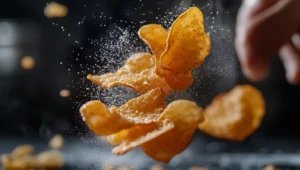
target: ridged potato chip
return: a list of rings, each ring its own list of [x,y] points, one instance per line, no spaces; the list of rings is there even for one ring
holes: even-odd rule
[[[168,30],[166,30],[163,26],[156,24],[150,24],[140,28],[138,32],[139,37],[149,46],[152,52],[155,56],[156,68],[156,72],[160,75],[161,70],[160,63],[160,57],[165,50],[165,49],[167,45]]]
[[[154,130],[147,133],[143,136],[141,136],[135,140],[128,142],[121,143],[120,145],[114,148],[112,152],[117,155],[122,155],[135,148],[140,146],[145,143],[154,139],[166,133],[174,128],[174,124],[170,121],[164,121],[164,123],[159,128]]]
[[[163,92],[160,88],[155,88],[157,89],[152,90],[145,94],[139,97],[132,99],[122,106],[116,110],[121,116],[131,122],[133,122],[136,124],[145,124],[153,122],[157,122],[160,115],[162,113],[166,106],[164,93]]]
[[[158,161],[161,161],[167,163],[176,155],[180,153],[186,149],[192,140],[193,135],[197,129],[199,123],[203,120],[202,109],[195,103],[190,101],[184,100],[178,100],[169,104],[165,110],[160,117],[160,121],[162,122],[166,120],[170,120],[175,125],[173,129],[151,140],[146,143],[143,143],[142,147],[145,153],[152,158]]]
[[[133,125],[130,122],[124,119],[118,114],[115,112],[110,112],[110,111],[102,102],[98,100],[94,100],[89,102],[85,104],[80,108],[80,112],[84,120],[92,131],[99,135],[107,136],[112,134],[118,132],[123,129],[129,128]]]
[[[159,128],[159,125],[156,123],[150,123],[148,124],[140,124],[128,129],[121,130],[120,132],[119,132],[106,137],[107,141],[111,144],[116,145],[126,142],[128,142],[127,143],[135,140],[145,135],[149,132],[153,131],[158,128]]]
[[[205,109],[204,114],[205,119],[199,126],[200,130],[214,137],[232,140],[242,141],[252,134],[260,125],[263,118],[265,114],[265,102],[261,92],[254,87],[249,85],[240,85],[237,86],[229,92],[218,96],[213,100],[212,104]]]
[[[117,72],[104,74],[99,76],[95,75],[88,75],[87,78],[100,86],[105,89],[112,88],[116,86],[121,85],[132,89],[141,94],[144,94],[153,89],[160,87],[164,92],[165,96],[166,96],[173,91],[169,85],[166,82],[163,77],[158,76],[155,72],[154,56],[146,53],[137,53],[129,58],[124,66],[120,68]]]
[[[160,64],[164,69],[169,70],[175,73],[188,73],[195,68],[204,62],[204,60],[210,51],[211,45],[210,37],[206,33],[204,27],[204,20],[203,15],[199,8],[195,7],[192,7],[178,17],[173,24],[170,30],[167,41],[167,45],[166,49],[160,58]]]

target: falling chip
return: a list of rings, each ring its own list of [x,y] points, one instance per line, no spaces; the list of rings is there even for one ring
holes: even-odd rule
[[[265,170],[277,170],[277,168],[275,166],[271,165],[267,165],[267,166],[262,169]]]
[[[68,12],[68,8],[64,5],[60,4],[56,2],[51,2],[45,7],[44,12],[45,16],[48,18],[62,18],[66,16],[67,16]]]
[[[159,164],[156,164],[152,166],[150,170],[164,170],[164,167],[163,166]]]
[[[66,89],[64,89],[60,91],[60,96],[63,97],[69,97],[70,95],[70,91]]]
[[[62,135],[55,135],[49,142],[49,144],[50,148],[55,149],[61,149],[63,147],[64,143],[64,139]]]
[[[33,69],[35,65],[35,59],[34,61],[33,57],[29,56],[24,56],[21,60],[21,61],[20,63],[22,68],[28,70]]]

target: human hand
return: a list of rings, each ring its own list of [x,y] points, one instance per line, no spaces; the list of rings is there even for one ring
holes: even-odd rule
[[[238,56],[241,63],[243,72],[246,77],[253,81],[261,81],[267,76],[270,64],[270,60],[273,54],[279,52],[282,61],[286,70],[286,76],[288,81],[292,84],[300,83],[300,0],[244,0],[243,4],[238,13],[236,32],[236,39],[235,43]]]

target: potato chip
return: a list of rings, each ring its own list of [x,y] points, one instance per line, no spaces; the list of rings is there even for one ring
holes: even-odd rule
[[[34,147],[31,145],[22,145],[18,146],[12,151],[11,156],[14,158],[18,158],[22,157],[26,155],[32,154],[34,151]]]
[[[276,170],[278,169],[274,166],[272,165],[268,165],[261,170]]]
[[[41,153],[37,155],[37,162],[39,163],[40,167],[47,168],[62,168],[64,164],[64,157],[62,153],[58,151],[54,150],[50,150],[52,151],[46,151]]]
[[[142,147],[145,153],[155,160],[160,161],[167,163],[176,155],[180,153],[186,149],[190,143],[199,123],[203,120],[202,109],[195,103],[190,101],[184,100],[178,100],[169,104],[165,110],[160,117],[160,121],[170,120],[176,125],[173,129],[164,134],[157,137],[146,143],[143,143]]]
[[[119,132],[111,135],[106,138],[109,143],[115,145],[120,144],[124,142],[130,142],[135,140],[142,136],[146,135],[149,132],[153,131],[158,128],[159,128],[159,125],[156,123],[152,123],[148,124],[143,124],[137,125],[131,128],[122,130]]]
[[[193,83],[194,79],[192,73],[190,72],[186,74],[180,74],[173,73],[168,71],[167,76],[165,76],[165,79],[169,86],[173,88],[171,89],[178,90],[183,90],[190,86]],[[166,70],[162,71],[166,73]]]
[[[166,49],[160,58],[160,64],[163,69],[169,70],[175,73],[189,73],[193,69],[197,67],[204,62],[204,60],[210,51],[211,45],[210,37],[206,33],[204,27],[204,20],[203,15],[199,8],[195,7],[192,7],[178,17],[173,24],[170,30],[167,41],[167,45]]]
[[[164,167],[163,166],[159,164],[157,164],[153,165],[150,169],[151,170],[164,170]]]
[[[162,113],[166,106],[165,99],[163,91],[159,88],[155,88],[157,89],[152,90],[145,94],[139,97],[133,99],[129,101],[118,109],[116,110],[120,115],[126,119],[131,122],[133,122],[136,124],[142,123],[142,124],[154,122],[157,122],[160,115]]]
[[[86,122],[90,129],[94,131],[96,134],[105,136],[110,135],[119,131],[123,129],[128,128],[132,126],[131,123],[124,119],[118,114],[114,112],[110,112],[110,111],[101,101],[95,100],[87,103],[83,105],[80,109],[81,114],[83,118]]]
[[[205,119],[199,126],[200,130],[214,137],[227,139],[241,141],[245,139],[255,131],[259,126],[265,114],[265,102],[261,93],[261,92],[254,87],[249,85],[239,85],[229,92],[218,96],[213,100],[212,104],[205,109],[204,114]]]
[[[150,24],[140,28],[140,29],[138,32],[139,37],[149,46],[152,52],[155,56],[156,68],[156,73],[157,71],[159,75],[161,67],[160,66],[160,57],[164,51],[167,45],[167,42],[168,32],[163,26],[156,24]]]
[[[165,134],[166,133],[174,128],[174,124],[170,121],[165,121],[159,128],[154,130],[154,131],[149,132],[145,135],[140,137],[133,141],[121,143],[120,145],[114,148],[112,152],[117,155],[122,155],[135,148],[140,146],[145,143],[154,139],[161,135]]]
[[[164,92],[166,97],[172,90],[166,82],[163,77],[157,75],[154,70],[154,57],[146,53],[139,53],[134,55],[129,58],[124,66],[120,68],[117,72],[113,73],[109,73],[98,76],[94,75],[88,75],[88,79],[92,81],[100,86],[105,89],[114,87],[120,85],[130,88],[141,94],[144,94],[153,89],[160,87]]]

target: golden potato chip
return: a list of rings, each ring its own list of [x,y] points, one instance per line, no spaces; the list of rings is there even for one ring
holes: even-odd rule
[[[52,150],[50,151],[46,151],[41,153],[37,155],[37,162],[38,162],[40,167],[47,168],[62,168],[64,164],[64,157],[62,153],[56,150]]]
[[[106,138],[109,143],[115,145],[120,144],[124,142],[130,142],[135,140],[142,136],[146,135],[149,132],[153,131],[158,128],[159,128],[159,125],[156,123],[152,123],[148,124],[143,124],[137,125],[131,128],[122,130],[119,132],[111,135]]]
[[[249,85],[239,85],[229,92],[221,95],[217,96],[209,106],[205,109],[204,114],[205,119],[199,126],[200,130],[214,137],[227,139],[241,141],[245,139],[255,131],[259,126],[265,114],[265,102],[261,92],[254,87]]]
[[[114,87],[120,85],[130,88],[141,94],[144,94],[153,89],[160,87],[164,92],[166,97],[172,90],[170,86],[166,82],[163,77],[158,76],[154,70],[155,63],[154,65],[154,58],[152,55],[145,53],[139,53],[134,55],[129,58],[124,66],[120,68],[117,72],[104,74],[99,76],[95,75],[88,75],[87,78],[100,86],[105,89]]]
[[[152,90],[145,94],[139,97],[132,99],[118,109],[116,111],[123,117],[129,121],[138,124],[142,124],[154,122],[157,122],[160,115],[162,113],[166,106],[165,99],[163,91],[159,88],[155,88],[157,89]]]
[[[139,37],[149,46],[152,52],[155,56],[156,68],[156,72],[159,73],[161,68],[160,65],[160,57],[165,50],[167,43],[168,32],[163,26],[156,24],[150,24],[140,28],[138,32]]]
[[[166,133],[172,129],[174,128],[174,124],[170,121],[165,121],[159,128],[154,130],[155,131],[148,132],[146,135],[142,136],[141,136],[135,140],[128,142],[121,143],[120,145],[114,148],[112,152],[117,155],[122,155],[133,149],[142,145],[142,144],[152,140],[156,138],[161,135],[165,134]]]
[[[34,147],[31,145],[22,145],[18,146],[12,151],[11,156],[14,158],[18,158],[22,157],[26,155],[32,154],[34,151]]]
[[[164,167],[163,166],[159,164],[156,164],[152,166],[150,170],[164,170]]]
[[[267,166],[262,169],[265,170],[277,170],[277,168],[275,166],[271,165],[267,165]]]
[[[207,170],[209,169],[205,168],[195,166],[190,168],[188,169],[190,170]]]
[[[142,147],[145,153],[152,158],[158,161],[161,161],[167,163],[176,155],[180,153],[186,149],[190,143],[199,123],[203,120],[202,109],[195,103],[190,101],[184,100],[178,100],[169,104],[165,110],[160,117],[160,121],[168,120],[172,121],[175,125],[173,129],[151,140],[146,143],[143,143]]]
[[[204,20],[203,15],[199,8],[195,7],[192,7],[178,17],[173,24],[170,30],[167,41],[167,45],[166,49],[160,58],[160,64],[163,69],[169,70],[175,73],[189,73],[193,69],[197,67],[204,62],[205,57],[207,56],[210,51],[211,45],[210,37],[206,33],[204,27]]]
[[[177,90],[183,90],[187,88],[193,83],[194,79],[192,73],[190,72],[186,74],[180,74],[182,73],[176,74],[168,71],[165,77],[165,80],[172,89]],[[167,72],[166,70],[161,71],[163,72]]]
[[[117,132],[123,129],[128,128],[132,126],[131,123],[124,119],[118,114],[114,112],[110,112],[110,111],[101,101],[95,100],[89,102],[85,104],[80,108],[80,112],[84,120],[92,131],[99,135],[107,136]]]

